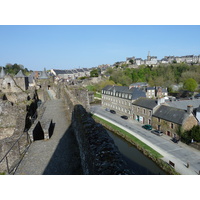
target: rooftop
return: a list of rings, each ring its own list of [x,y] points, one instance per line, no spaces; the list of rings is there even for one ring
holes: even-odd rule
[[[168,121],[181,125],[183,123],[184,119],[186,119],[189,115],[185,110],[172,107],[167,106],[165,105],[161,105],[156,111],[153,115],[153,117],[155,117],[166,120],[167,121]]]
[[[158,101],[154,99],[144,98],[139,98],[139,99],[133,102],[132,104],[138,106],[143,107],[148,109],[152,109],[158,105],[157,102]]]

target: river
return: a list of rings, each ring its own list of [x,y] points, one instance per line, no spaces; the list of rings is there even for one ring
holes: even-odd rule
[[[128,164],[133,170],[136,174],[137,175],[166,175],[166,173],[161,169],[150,159],[144,155],[135,147],[124,139],[117,135],[107,130],[108,133],[110,137],[114,140],[115,144],[118,148],[121,153],[124,157]]]

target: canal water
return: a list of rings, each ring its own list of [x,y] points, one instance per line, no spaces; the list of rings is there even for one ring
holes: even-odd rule
[[[133,170],[136,174],[137,175],[166,175],[166,173],[161,169],[151,160],[140,152],[138,149],[121,137],[107,130],[108,133],[110,137],[114,140],[115,144],[116,145],[123,156],[127,163]]]

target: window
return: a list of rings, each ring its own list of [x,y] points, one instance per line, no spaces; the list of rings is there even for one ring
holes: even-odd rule
[[[161,121],[159,117],[158,120],[159,123]]]
[[[172,122],[171,124],[171,129],[175,128],[174,127],[174,124]]]
[[[10,89],[11,87],[11,83],[8,83],[7,85],[7,89]]]
[[[139,106],[137,109],[137,112],[139,112]]]
[[[151,116],[151,111],[149,111],[149,116]]]
[[[143,114],[145,114],[146,110],[144,108],[143,110]]]

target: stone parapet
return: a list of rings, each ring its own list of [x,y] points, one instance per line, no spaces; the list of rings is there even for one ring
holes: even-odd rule
[[[72,125],[79,147],[80,151],[81,161],[83,172],[86,175],[129,175],[135,173],[129,168],[122,155],[119,151],[114,142],[102,125],[95,122],[91,116],[85,110],[82,105],[76,105],[72,114]]]

